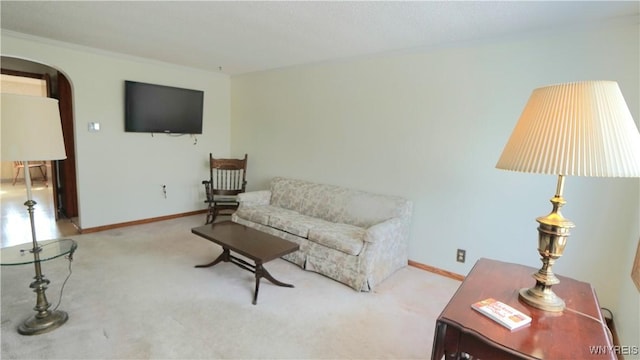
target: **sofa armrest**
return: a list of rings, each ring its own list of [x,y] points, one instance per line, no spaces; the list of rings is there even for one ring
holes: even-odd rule
[[[267,205],[270,203],[271,195],[271,190],[261,190],[259,191],[254,191],[242,193],[238,194],[237,198],[239,203],[240,203],[240,207],[247,206],[254,206]]]
[[[366,282],[361,290],[368,291],[373,288],[380,282],[397,270],[408,265],[408,248],[409,222],[405,217],[397,217],[382,222],[369,227],[366,231],[364,237],[364,250],[361,256],[362,273],[366,275]]]
[[[368,228],[364,236],[364,241],[371,243],[383,242],[388,241],[394,239],[401,239],[404,237],[404,233],[406,225],[406,223],[403,219],[399,218],[393,218],[374,225]]]

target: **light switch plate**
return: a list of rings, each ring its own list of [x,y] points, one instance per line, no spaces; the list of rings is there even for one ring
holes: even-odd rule
[[[88,130],[91,132],[96,132],[100,131],[100,123],[96,122],[90,122],[88,125]]]

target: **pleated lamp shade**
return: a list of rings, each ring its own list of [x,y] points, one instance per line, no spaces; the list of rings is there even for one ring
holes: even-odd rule
[[[640,177],[640,135],[616,81],[585,81],[542,87],[534,90],[496,166],[501,169],[533,173],[575,176],[610,177]]]
[[[63,138],[59,109],[57,100],[43,97],[2,93],[0,105],[1,110],[0,125],[0,158],[4,161],[25,161],[56,160],[65,159],[66,155]]]

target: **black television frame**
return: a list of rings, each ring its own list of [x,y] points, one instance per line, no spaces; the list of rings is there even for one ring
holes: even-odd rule
[[[125,132],[161,133],[184,134],[202,134],[203,126],[204,91],[133,81],[125,80]]]

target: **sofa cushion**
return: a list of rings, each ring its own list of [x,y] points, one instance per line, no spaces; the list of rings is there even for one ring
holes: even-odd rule
[[[294,213],[293,211],[284,209],[279,207],[268,205],[263,205],[259,206],[251,206],[245,207],[241,206],[236,212],[236,215],[241,218],[265,225],[269,225],[269,221],[272,216],[280,215],[286,213]]]
[[[300,212],[307,215],[323,219],[330,222],[345,222],[341,220],[344,216],[346,202],[349,195],[352,190],[345,188],[332,185],[320,184],[313,184],[308,187],[304,199],[301,204]]]
[[[271,185],[271,198],[270,203],[271,205],[300,212],[302,203],[307,197],[308,188],[316,184],[314,184],[304,181],[294,179],[282,178],[277,177],[272,180]]]
[[[275,214],[270,216],[268,224],[269,226],[304,238],[308,238],[308,233],[311,228],[323,222],[323,220],[303,215],[293,211],[288,211]]]
[[[348,197],[343,216],[339,221],[361,227],[367,228],[392,218],[407,216],[411,211],[411,205],[404,199],[400,197],[394,196],[374,194],[361,191],[352,191]]]
[[[395,217],[404,217],[411,213],[411,207],[405,198],[394,196],[376,194],[334,185],[314,183],[302,180],[277,177],[271,181],[271,205],[293,210],[301,214],[336,223],[343,223],[365,228]]]
[[[362,228],[347,224],[339,223],[333,223],[324,221],[315,225],[309,230],[308,237],[309,240],[333,249],[335,249],[350,255],[359,255],[364,245],[364,235],[366,230]]]

